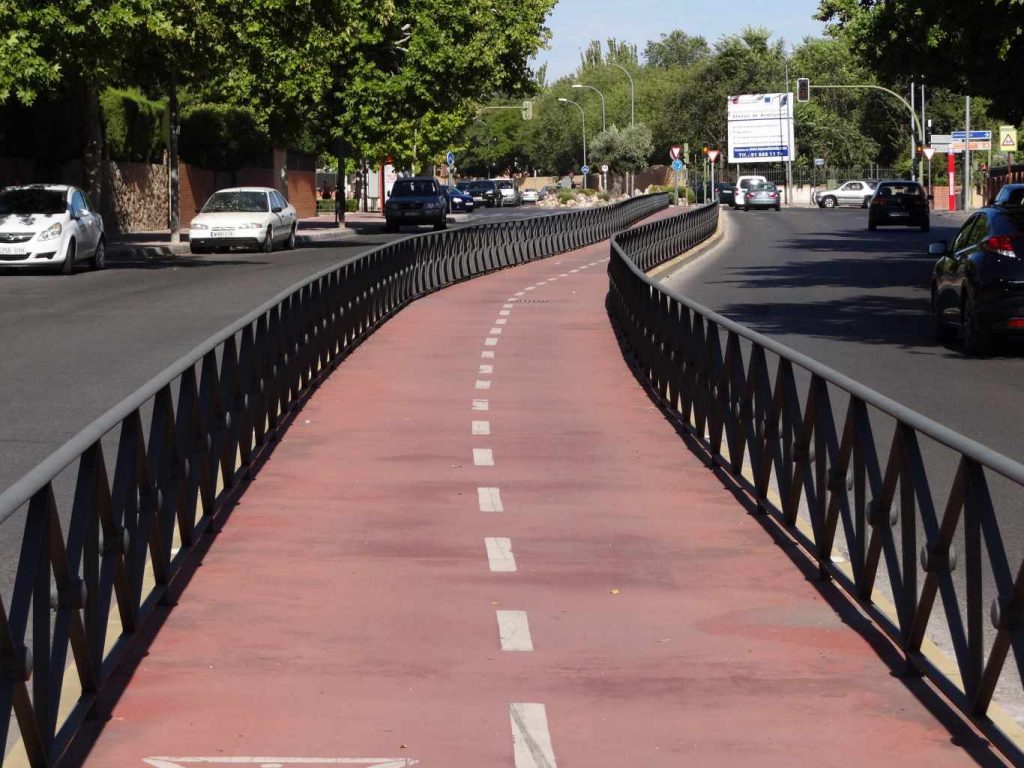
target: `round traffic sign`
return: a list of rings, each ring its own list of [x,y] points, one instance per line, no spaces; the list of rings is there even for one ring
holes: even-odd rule
[[[446,157],[446,164],[450,166],[454,165],[455,160],[455,156],[452,151],[448,151]]]
[[[609,170],[609,166],[606,164],[602,164],[601,169],[602,173],[607,173]]]
[[[583,165],[580,170],[582,175],[587,175],[590,173],[590,169],[588,165]]]
[[[677,172],[681,171],[683,167],[683,163],[680,159],[676,159],[672,162],[671,167],[673,171]]]

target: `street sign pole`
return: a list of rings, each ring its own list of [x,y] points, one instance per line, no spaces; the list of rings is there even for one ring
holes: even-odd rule
[[[952,212],[956,211],[955,178],[955,155],[951,152],[947,152],[947,159],[948,193],[948,210]]]
[[[674,171],[675,181],[675,204],[678,208],[679,204],[679,175],[678,171]]]

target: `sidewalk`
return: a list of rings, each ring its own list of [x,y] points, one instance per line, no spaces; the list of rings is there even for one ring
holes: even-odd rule
[[[898,677],[899,658],[869,623],[825,583],[787,537],[747,511],[691,453],[647,397],[623,361],[604,308],[607,243],[451,287],[412,304],[355,351],[310,400],[243,497],[136,668],[119,673],[128,687],[118,701],[101,706],[86,766],[299,765],[432,766],[438,768],[676,768],[687,766],[971,765],[997,762],[985,744],[955,718],[922,679]]]
[[[182,242],[176,244],[171,243],[169,231],[116,234],[110,237],[107,253],[108,258],[136,258],[176,256],[189,254],[187,228],[182,230]],[[352,237],[358,234],[358,230],[369,224],[379,223],[383,227],[383,220],[378,213],[347,213],[345,228],[339,229],[335,224],[333,215],[323,215],[299,220],[296,241],[299,247],[318,242],[324,242]],[[187,227],[187,222],[182,225]]]

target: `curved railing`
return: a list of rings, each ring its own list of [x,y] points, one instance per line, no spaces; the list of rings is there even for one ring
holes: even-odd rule
[[[142,623],[160,603],[169,601],[187,553],[218,525],[225,511],[307,394],[358,344],[410,301],[462,280],[598,242],[669,204],[666,194],[639,197],[606,207],[475,226],[402,238],[324,270],[291,287],[192,350],[80,432],[0,496],[0,540],[21,542],[8,604],[0,596],[0,748],[10,743],[12,721],[16,719],[20,744],[15,745],[34,767],[58,765]],[[23,534],[12,528],[24,522]]]
[[[835,580],[871,615],[903,653],[911,671],[924,673],[1014,761],[1022,761],[1019,724],[992,702],[997,693],[1018,711],[1024,698],[1024,561],[1021,542],[1013,541],[1010,553],[999,526],[1020,512],[1024,489],[1024,466],[929,419],[814,360],[662,287],[645,273],[708,238],[718,225],[717,204],[620,233],[611,240],[609,308],[632,366],[667,413],[693,439],[709,464],[726,469],[762,512],[771,514],[807,549],[823,578]],[[1016,663],[1007,668],[1006,659],[1012,648]]]

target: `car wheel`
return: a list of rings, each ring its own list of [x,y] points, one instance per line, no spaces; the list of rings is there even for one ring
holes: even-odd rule
[[[265,237],[261,244],[260,250],[264,253],[272,253],[274,244],[273,245],[272,229],[268,227]]]
[[[988,352],[991,341],[990,329],[984,325],[975,308],[973,299],[968,292],[962,311],[962,319],[963,349],[966,354],[973,357],[983,356]]]
[[[937,342],[944,343],[951,341],[954,335],[954,329],[947,324],[943,322],[939,306],[937,291],[933,285],[931,297],[931,315],[934,337]]]
[[[93,256],[90,261],[91,268],[95,271],[103,270],[105,267],[105,240],[101,236]]]
[[[60,265],[60,273],[66,276],[71,275],[74,273],[77,250],[76,242],[73,237],[69,242],[64,262]]]
[[[781,207],[778,205],[776,205],[774,209],[776,212],[780,212],[781,211]]]
[[[829,209],[837,207],[837,199],[832,196],[826,196],[820,203],[821,207]]]
[[[385,220],[384,231],[390,233],[398,231],[398,225],[393,220],[387,219]]]
[[[745,205],[744,204],[743,209],[745,212],[749,212],[750,209],[749,206]]]
[[[286,250],[294,250],[296,246],[296,228],[297,227],[293,226],[290,231],[289,236],[286,242],[285,247]]]

